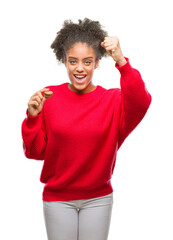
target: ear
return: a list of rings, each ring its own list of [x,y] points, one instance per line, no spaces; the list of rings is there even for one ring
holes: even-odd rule
[[[95,64],[94,70],[95,69],[99,66],[99,59],[98,59]]]

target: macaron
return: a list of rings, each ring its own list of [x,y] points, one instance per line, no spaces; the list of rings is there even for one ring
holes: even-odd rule
[[[44,91],[44,96],[45,98],[49,98],[53,96],[53,92],[51,91],[46,91],[45,93]]]

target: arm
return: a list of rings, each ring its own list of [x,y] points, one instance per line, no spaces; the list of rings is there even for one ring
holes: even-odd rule
[[[120,80],[121,90],[121,111],[120,115],[119,132],[119,140],[118,147],[119,149],[125,139],[131,132],[140,122],[143,118],[147,111],[150,105],[151,101],[151,95],[150,95],[145,87],[145,83],[144,83],[138,70],[132,68],[129,62],[128,58],[126,58],[126,64],[122,66],[118,66],[116,62],[116,66],[119,71],[120,71],[121,76]]]
[[[105,48],[108,53],[113,59],[116,63],[115,67],[116,66],[119,71],[121,75],[120,81],[121,89],[121,107],[120,111],[119,134],[119,138],[118,147],[119,149],[125,139],[130,133],[139,123],[142,119],[147,111],[149,106],[151,102],[151,96],[146,89],[144,83],[138,70],[132,68],[129,62],[129,59],[124,57],[121,50],[119,40],[117,37],[106,37],[100,45]]]
[[[46,98],[47,97],[43,96],[43,93],[50,89],[44,88],[37,92],[32,96],[31,97],[28,103],[27,116],[23,122],[22,125],[22,130],[23,146],[24,152],[26,157],[38,160],[43,160],[44,158],[46,148],[47,140],[46,130],[45,126],[44,117],[44,111],[43,107],[45,100],[46,102]]]
[[[28,113],[28,109],[27,112],[27,116],[24,120],[22,124],[22,129],[23,147],[24,153],[27,158],[39,160],[43,160],[45,152],[47,140],[45,128],[43,118],[43,112],[42,112],[38,115],[34,116],[30,116]]]

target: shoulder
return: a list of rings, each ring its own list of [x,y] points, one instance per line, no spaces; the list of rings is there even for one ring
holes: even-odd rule
[[[103,90],[105,96],[115,97],[116,96],[117,97],[121,95],[121,89],[119,88],[112,88],[108,89],[101,87]]]
[[[102,104],[109,105],[110,107],[110,105],[114,106],[114,104],[117,104],[117,106],[120,104],[121,100],[121,89],[119,88],[113,88],[107,89],[102,87],[102,92],[101,96]]]

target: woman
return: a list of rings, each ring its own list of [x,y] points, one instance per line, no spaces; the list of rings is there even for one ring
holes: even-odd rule
[[[23,146],[26,157],[38,160],[44,160],[40,181],[45,184],[43,194],[43,202],[45,222],[49,240],[106,240],[108,237],[113,201],[113,189],[111,184],[111,180],[116,160],[116,154],[125,139],[143,118],[151,102],[151,96],[147,91],[144,83],[139,72],[130,66],[129,59],[124,57],[117,37],[109,37],[98,21],[92,21],[88,19],[83,19],[76,24],[70,21],[65,21],[63,27],[58,33],[54,41],[51,46],[55,53],[57,60],[65,64],[70,81],[56,86],[50,86],[40,90],[32,95],[28,103],[27,116],[22,125]],[[109,54],[115,62],[115,67],[119,70],[121,77],[120,81],[121,85],[121,89],[106,89],[98,85],[96,87],[92,81],[94,71],[98,66],[100,59]],[[53,96],[47,99],[44,94],[48,90],[53,91]]]

